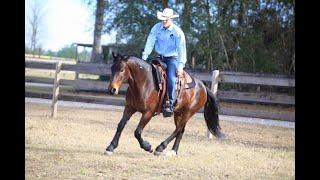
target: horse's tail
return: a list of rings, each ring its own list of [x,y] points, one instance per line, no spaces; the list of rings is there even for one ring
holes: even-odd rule
[[[221,132],[221,128],[219,124],[219,114],[218,116],[219,110],[219,106],[218,102],[216,98],[208,87],[206,87],[207,93],[207,99],[206,103],[204,107],[204,117],[208,128],[211,133],[218,138],[223,138],[226,136]]]

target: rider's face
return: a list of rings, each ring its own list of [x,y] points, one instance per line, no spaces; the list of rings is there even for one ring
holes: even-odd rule
[[[163,22],[163,26],[166,28],[168,28],[171,24],[172,23],[171,19],[169,19],[161,21]]]

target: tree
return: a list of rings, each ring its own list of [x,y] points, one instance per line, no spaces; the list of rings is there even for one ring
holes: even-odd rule
[[[106,0],[97,0],[96,9],[95,19],[94,32],[94,38],[92,51],[91,56],[91,61],[94,62],[102,62],[103,60],[103,55],[101,43],[101,38],[103,29],[104,17],[104,12],[106,5]]]
[[[56,57],[57,56],[57,52],[55,52],[51,50],[46,50],[48,51],[44,52],[44,55],[49,56],[51,57],[49,58],[53,57]]]
[[[67,45],[62,48],[57,52],[57,56],[60,57],[75,59],[76,58],[75,56],[76,52],[75,50],[76,48],[74,44],[70,44],[72,45]]]
[[[190,1],[186,0],[172,1],[168,1],[164,0],[160,1],[151,0],[145,1],[121,1],[109,0],[110,5],[105,10],[111,14],[106,17],[105,26],[108,31],[117,30],[117,42],[123,42],[127,44],[120,51],[127,54],[141,56],[141,49],[143,49],[149,32],[153,25],[158,21],[156,18],[156,11],[168,7],[172,8],[176,12],[180,14],[180,18],[175,19],[176,24],[182,28],[186,35],[187,51],[187,59],[190,67],[191,59],[195,59],[197,68],[203,68],[209,70],[215,69],[235,71],[277,73],[295,74],[295,47],[294,38],[295,34],[294,19],[294,0],[262,0],[258,1],[246,0],[206,0]]]
[[[39,44],[39,40],[41,23],[43,15],[42,8],[41,4],[37,0],[33,0],[30,9],[30,13],[31,13],[28,18],[28,23],[29,21],[31,31],[30,42],[30,48],[32,52],[33,56],[35,56],[36,52],[40,53],[41,51],[41,45]],[[40,54],[39,55],[40,57]]]

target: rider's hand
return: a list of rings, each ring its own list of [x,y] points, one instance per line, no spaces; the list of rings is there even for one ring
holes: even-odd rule
[[[177,72],[177,77],[182,77],[183,75],[183,69],[177,69],[177,70],[176,74]]]

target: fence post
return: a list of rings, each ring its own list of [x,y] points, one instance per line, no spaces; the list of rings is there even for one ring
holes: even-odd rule
[[[55,77],[53,87],[52,103],[51,107],[52,109],[51,113],[51,117],[54,118],[57,116],[57,107],[59,91],[60,76],[61,66],[61,62],[59,61],[56,62],[56,66]]]
[[[78,53],[78,46],[76,46],[76,66],[79,62]],[[79,74],[77,70],[75,72],[75,80],[79,79]]]
[[[218,84],[219,70],[215,70],[213,71],[212,72],[212,79],[211,86],[211,90],[214,96],[217,97]],[[210,133],[209,129],[207,129],[207,133],[206,133],[208,138],[211,139],[213,138],[212,134]]]

